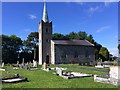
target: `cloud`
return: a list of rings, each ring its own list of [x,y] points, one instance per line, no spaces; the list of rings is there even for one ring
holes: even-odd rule
[[[98,33],[99,33],[106,30],[110,28],[110,26],[104,26],[95,31]]]
[[[92,6],[88,8],[89,9],[85,11],[87,12],[89,16],[91,16],[95,13],[101,11],[101,5],[96,6],[92,7]]]
[[[30,29],[24,29],[24,32],[32,32],[32,30]]]
[[[90,7],[88,11],[92,13],[96,12],[99,8],[99,6],[95,6],[97,7]]]
[[[118,56],[118,49],[116,48],[110,48],[109,51],[113,56]]]
[[[37,16],[32,14],[30,14],[28,15],[31,20],[33,20],[37,18]]]
[[[83,5],[85,5],[85,2],[75,1],[74,2],[74,3],[82,6]],[[74,1],[70,2],[72,1],[65,1],[67,5],[68,4],[69,4],[73,2]]]

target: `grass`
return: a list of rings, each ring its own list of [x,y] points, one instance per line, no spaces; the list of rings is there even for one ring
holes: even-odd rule
[[[21,77],[27,77],[29,81],[28,82],[24,82],[11,84],[2,84],[2,88],[116,88],[118,87],[110,84],[101,83],[97,82],[94,82],[93,77],[81,78],[72,79],[66,80],[61,77],[60,77],[56,75],[52,74],[52,72],[48,72],[41,70],[36,70],[32,71],[20,69],[18,70],[14,70],[2,71],[3,78],[4,77],[12,77],[14,74],[19,73]],[[79,69],[81,66],[75,65],[62,65],[63,67],[68,66],[68,70],[77,71],[87,73],[95,74],[99,75],[103,75],[107,73],[96,72],[92,71],[84,70]],[[77,68],[71,68],[74,66],[79,67]],[[86,66],[82,66],[82,67],[86,68]],[[55,67],[55,66],[51,66],[51,67]],[[59,66],[57,66],[57,67],[61,67]],[[6,67],[8,68],[7,65]]]

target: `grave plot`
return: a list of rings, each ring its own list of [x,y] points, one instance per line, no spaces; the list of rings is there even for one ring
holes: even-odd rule
[[[2,83],[15,83],[20,82],[27,81],[27,78],[8,78],[10,79],[6,79],[2,80]]]
[[[19,82],[28,81],[28,79],[26,78],[19,77],[21,76],[19,74],[15,74],[14,77],[8,78],[2,78],[2,83],[15,83]]]
[[[64,78],[65,79],[79,78],[87,77],[91,77],[93,75],[91,74],[86,74],[78,72],[63,72],[63,70],[67,70],[67,68],[55,67],[57,68],[47,68],[46,62],[45,64],[44,62],[42,70],[49,72],[50,71],[54,71],[53,75],[54,74],[58,75]],[[56,72],[56,73],[55,74],[55,72]]]
[[[86,74],[78,72],[65,72],[63,73],[62,69],[57,68],[59,69],[56,70],[56,74],[64,78],[65,79],[80,78],[87,77],[91,77],[93,75],[91,74]]]
[[[99,82],[105,83],[109,83],[117,86],[120,86],[120,74],[119,76],[120,72],[120,66],[113,66],[111,67],[110,68],[109,77],[108,78],[104,78],[96,75],[94,75],[94,81]]]

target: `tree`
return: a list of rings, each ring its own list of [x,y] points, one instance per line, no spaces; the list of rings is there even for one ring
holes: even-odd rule
[[[120,53],[120,44],[118,44],[118,45],[119,55]]]
[[[93,44],[94,44],[94,40],[92,35],[90,34],[91,35],[87,36],[87,40]]]
[[[55,40],[64,40],[65,38],[66,37],[62,34],[58,33],[54,33],[52,36],[52,39]]]
[[[37,32],[32,32],[28,35],[27,40],[24,41],[24,47],[25,45],[24,54],[25,52],[32,53],[34,54],[34,60],[38,60],[38,53],[37,55],[38,51],[38,43],[39,39],[38,41],[39,37],[39,33]],[[34,52],[31,51],[35,50],[34,51]],[[26,52],[26,50],[27,50],[27,51]]]
[[[79,40],[83,40],[87,39],[87,33],[85,32],[81,32],[81,31],[77,33],[77,39]]]
[[[104,61],[108,61],[109,59],[109,52],[107,48],[103,47],[102,46],[99,52],[100,58]]]
[[[18,59],[18,55],[21,47],[20,46],[22,45],[22,41],[21,38],[20,38],[15,35],[8,36],[6,35],[1,35],[0,38],[2,38],[2,47],[1,45],[2,51],[2,59],[4,63],[16,63]]]
[[[74,32],[70,32],[67,36],[66,34],[66,38],[70,39],[68,40],[75,39],[76,39],[76,35],[78,35]]]

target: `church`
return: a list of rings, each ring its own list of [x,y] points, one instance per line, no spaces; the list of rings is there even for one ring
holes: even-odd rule
[[[39,23],[39,28],[38,26],[39,30],[39,64],[42,65],[45,61],[48,64],[70,64],[77,63],[81,65],[94,65],[95,63],[95,48],[93,44],[86,40],[52,40],[52,21],[49,21],[48,17],[47,6],[46,8],[46,3],[44,2],[43,16],[41,21]]]

